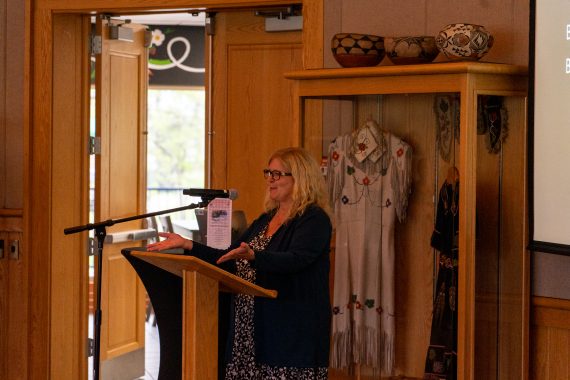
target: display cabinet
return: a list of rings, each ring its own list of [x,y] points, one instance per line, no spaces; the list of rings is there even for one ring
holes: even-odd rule
[[[284,74],[295,83],[294,109],[301,144],[326,163],[329,143],[338,136],[353,131],[370,119],[376,120],[382,130],[398,136],[412,147],[412,188],[405,222],[395,224],[395,307],[396,331],[394,368],[389,375],[407,378],[422,378],[429,343],[439,254],[430,245],[436,214],[438,189],[452,168],[458,168],[460,181],[459,200],[457,369],[459,379],[527,379],[528,355],[529,262],[527,249],[527,186],[526,172],[527,134],[526,125],[527,71],[525,67],[477,62],[448,62],[421,65],[305,70]],[[331,371],[331,379],[378,378],[378,371],[357,363],[351,368]],[[500,130],[485,131],[485,126],[500,123]],[[495,109],[490,111],[489,99],[493,99]],[[447,99],[445,107],[439,108],[441,99]]]

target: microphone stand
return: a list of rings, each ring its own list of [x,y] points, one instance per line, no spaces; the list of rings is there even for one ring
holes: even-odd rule
[[[112,219],[64,229],[64,234],[67,235],[89,230],[95,230],[95,236],[97,239],[97,260],[96,281],[97,285],[96,290],[96,296],[94,320],[93,374],[93,380],[99,380],[100,354],[100,344],[101,322],[102,313],[100,304],[101,300],[101,287],[102,269],[103,247],[106,234],[106,227],[111,226],[129,221],[141,219],[174,212],[205,207],[210,203],[213,198],[207,197],[202,197],[200,202],[181,207],[118,219]]]

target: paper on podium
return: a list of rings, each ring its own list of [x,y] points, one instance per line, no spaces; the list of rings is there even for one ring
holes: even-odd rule
[[[214,248],[223,249],[228,248],[231,243],[231,228],[232,206],[232,200],[228,198],[216,198],[208,204],[207,225],[207,245]]]

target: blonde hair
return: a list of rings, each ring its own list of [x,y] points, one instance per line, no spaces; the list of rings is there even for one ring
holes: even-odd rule
[[[323,209],[332,221],[332,213],[326,189],[326,185],[318,163],[309,152],[302,148],[296,147],[289,147],[277,151],[272,154],[268,163],[277,158],[283,164],[287,171],[292,173],[292,177],[294,180],[292,195],[292,206],[287,219],[303,214],[307,207],[314,204]],[[268,192],[266,192],[264,207],[267,212],[277,209],[280,204],[270,198]]]

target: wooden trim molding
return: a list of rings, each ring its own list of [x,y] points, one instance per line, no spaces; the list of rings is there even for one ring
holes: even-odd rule
[[[539,252],[556,254],[570,256],[570,245],[566,244],[561,244],[548,242],[536,241],[532,241],[529,246],[529,249],[535,252]]]
[[[8,232],[23,233],[23,209],[0,209],[0,232]]]
[[[318,69],[323,67],[324,58],[323,53],[324,25],[324,0],[303,0],[303,64],[305,69]]]
[[[36,3],[41,8],[46,8],[56,12],[72,13],[93,11],[104,12],[113,12],[125,14],[133,14],[133,12],[164,11],[171,9],[178,11],[184,11],[196,9],[203,10],[221,10],[262,7],[281,6],[296,4],[302,4],[303,0],[171,0],[167,1],[161,0],[146,0],[142,1],[124,0],[93,0],[87,1],[65,0],[37,0]]]
[[[532,312],[531,321],[532,325],[543,327],[564,329],[570,331],[570,300],[559,299],[543,297],[532,297]]]
[[[0,214],[0,231],[5,232],[12,232],[23,233],[23,220],[22,215],[8,215]]]
[[[0,209],[0,217],[22,217],[23,215],[23,209]]]

